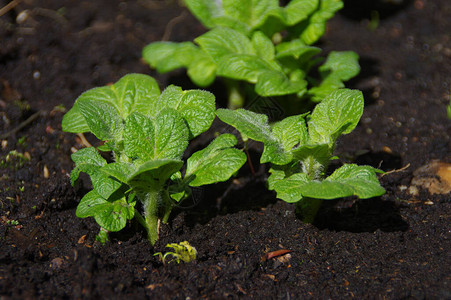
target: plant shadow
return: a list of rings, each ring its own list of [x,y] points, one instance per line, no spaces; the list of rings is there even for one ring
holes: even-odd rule
[[[345,231],[357,233],[366,232],[373,232],[379,229],[384,232],[408,231],[409,224],[403,220],[399,212],[399,208],[393,201],[384,201],[380,197],[365,200],[346,200],[342,199],[323,202],[321,209],[315,220],[314,225],[320,229],[326,229],[334,231]]]
[[[349,19],[356,21],[360,21],[366,19],[371,19],[375,18],[375,13],[377,13],[378,19],[383,20],[391,17],[399,13],[410,6],[412,4],[412,0],[374,0],[370,1],[354,0],[344,0],[344,7],[339,13]]]
[[[249,153],[253,166],[246,162],[237,175],[233,179],[220,183],[192,189],[192,197],[182,202],[174,209],[173,214],[174,218],[179,214],[183,213],[184,223],[189,227],[193,227],[197,224],[205,224],[218,215],[225,215],[242,211],[261,211],[262,208],[275,203],[277,200],[274,193],[267,190],[266,181],[267,165],[259,165],[260,152],[250,149]],[[251,169],[258,168],[253,171]]]
[[[399,211],[399,207],[395,202],[384,200],[384,196],[380,197],[367,199],[359,199],[352,197],[327,201],[324,201],[315,220],[314,225],[321,229],[327,229],[335,231],[364,232],[373,232],[379,230],[386,232],[405,231],[409,229],[409,224],[402,219]],[[402,160],[399,154],[383,152],[372,152],[370,151],[357,156],[352,161],[359,165],[368,165],[385,171],[398,169],[402,168]],[[398,185],[397,178],[390,181],[384,180],[385,184],[394,185]]]

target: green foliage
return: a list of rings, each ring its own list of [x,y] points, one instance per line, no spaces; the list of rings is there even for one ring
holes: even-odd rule
[[[127,221],[136,217],[148,231],[149,240],[153,243],[158,239],[158,225],[160,221],[166,221],[174,204],[191,195],[190,187],[204,185],[227,180],[244,164],[246,157],[244,153],[234,147],[237,141],[233,135],[227,134],[219,136],[206,148],[195,153],[188,159],[185,177],[179,171],[183,165],[182,156],[191,139],[206,131],[210,126],[214,118],[215,103],[213,95],[205,91],[193,90],[185,91],[175,86],[170,86],[161,93],[154,79],[145,75],[131,74],[125,76],[113,85],[89,90],[82,94],[63,118],[63,130],[76,133],[90,132],[105,144],[97,148],[92,147],[82,149],[71,155],[76,166],[71,173],[71,183],[75,185],[81,171],[87,174],[91,177],[93,189],[82,198],[76,212],[78,218],[93,217],[102,229],[97,238],[103,243],[107,240],[106,232],[120,230],[126,226]],[[110,164],[98,151],[112,151],[114,160]],[[144,217],[135,209],[137,201],[143,203]]]
[[[334,89],[345,87],[343,83],[359,73],[358,56],[353,52],[331,52],[324,63],[318,68],[319,78],[312,78],[311,72],[323,59],[314,57],[322,50],[312,46],[324,33],[326,21],[332,17],[336,11],[342,8],[343,4],[341,0],[293,0],[284,7],[279,6],[278,0],[254,0],[248,1],[226,0],[221,1],[201,0],[185,0],[187,6],[190,10],[209,31],[198,37],[193,42],[157,42],[150,44],[143,49],[143,58],[159,72],[167,72],[180,68],[186,68],[188,75],[194,83],[202,87],[210,85],[217,76],[234,81],[243,81],[255,86],[255,93],[263,97],[290,95],[300,98],[307,98],[318,102]]]
[[[154,254],[154,256],[159,256],[161,261],[165,264],[166,263],[166,259],[168,256],[172,256],[174,258],[167,263],[174,261],[178,263],[182,262],[188,263],[193,261],[196,260],[197,254],[197,250],[186,241],[182,242],[178,243],[180,244],[175,243],[171,243],[166,245],[167,248],[173,248],[175,252],[166,252],[164,255],[160,252]]]
[[[242,135],[244,139],[251,139],[265,143],[261,159],[261,163],[271,162],[270,175],[268,179],[268,189],[277,191],[277,197],[285,201],[299,203],[299,207],[313,215],[305,216],[305,220],[313,221],[315,210],[308,210],[308,204],[311,199],[321,199],[325,200],[357,195],[360,198],[369,198],[381,195],[386,191],[380,186],[376,173],[381,171],[369,166],[360,166],[352,164],[346,164],[336,170],[331,175],[326,176],[327,168],[331,160],[335,158],[333,154],[337,139],[342,135],[350,133],[356,126],[362,115],[364,102],[362,93],[356,90],[340,89],[332,92],[309,114],[292,116],[270,125],[266,116],[242,109],[234,110],[218,109],[216,113],[221,120],[237,129]],[[319,208],[317,200],[314,204]]]

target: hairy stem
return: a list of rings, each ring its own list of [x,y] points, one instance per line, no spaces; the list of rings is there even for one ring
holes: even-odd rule
[[[149,241],[153,246],[158,239],[159,231],[159,224],[160,220],[159,215],[159,208],[161,201],[161,196],[159,191],[151,191],[144,194],[141,198],[143,202],[144,210],[144,215],[145,227],[147,231]]]
[[[245,95],[243,94],[238,82],[233,80],[226,80],[226,84],[228,91],[228,108],[231,109],[243,108],[245,101]]]
[[[296,212],[301,218],[304,223],[313,223],[313,222],[320,207],[323,201],[322,199],[317,199],[305,197],[296,203]]]

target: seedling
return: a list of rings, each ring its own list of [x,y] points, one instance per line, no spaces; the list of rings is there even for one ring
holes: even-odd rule
[[[186,170],[183,177],[180,170],[184,164],[182,156],[190,140],[208,129],[214,119],[215,101],[214,96],[206,91],[194,90],[185,91],[175,86],[170,86],[161,93],[155,80],[149,76],[138,74],[131,74],[125,76],[116,83],[110,86],[91,89],[81,95],[63,118],[63,130],[75,133],[90,132],[105,143],[99,147],[84,148],[71,155],[76,167],[71,173],[72,185],[78,180],[80,172],[86,172],[90,177],[94,188],[81,199],[76,211],[78,217],[94,217],[102,229],[97,238],[104,243],[107,239],[106,231],[118,231],[125,227],[127,220],[135,217],[146,228],[150,242],[154,244],[158,238],[160,222],[167,222],[172,208],[176,203],[188,197],[192,193],[190,188],[227,180],[245,163],[246,155],[241,151],[232,147],[236,144],[236,138],[230,134],[220,135],[207,147],[191,155],[186,162]],[[113,162],[109,163],[99,152],[112,152]],[[142,209],[135,209],[137,201],[142,204]]]
[[[358,55],[353,52],[331,52],[324,63],[318,68],[319,78],[314,78],[311,71],[324,59],[316,56],[321,52],[320,48],[312,46],[325,32],[326,21],[344,6],[341,0],[293,0],[283,7],[279,6],[279,0],[254,0],[250,1],[228,0],[219,1],[205,0],[185,0],[189,9],[209,31],[190,42],[157,42],[150,44],[143,49],[143,58],[159,72],[164,73],[180,68],[186,68],[188,75],[195,84],[202,87],[210,85],[217,76],[224,78],[229,91],[229,108],[243,107],[246,93],[257,94],[264,97],[290,95],[299,100],[305,98],[318,102],[333,90],[344,87],[344,82],[355,76],[359,73]],[[246,86],[255,85],[254,92]]]
[[[217,110],[216,114],[222,121],[236,128],[241,134],[244,141],[250,139],[264,143],[264,148],[261,158],[261,163],[271,162],[270,175],[268,179],[268,189],[276,191],[278,198],[288,202],[297,204],[298,212],[302,215],[304,222],[312,223],[323,200],[352,196],[357,196],[361,198],[369,198],[381,195],[386,191],[380,186],[376,173],[381,172],[370,166],[360,166],[353,164],[344,164],[327,177],[327,169],[331,160],[336,159],[333,153],[337,139],[342,135],[350,133],[356,126],[363,112],[364,99],[361,91],[345,89],[339,89],[328,95],[322,102],[317,105],[311,114],[306,114],[291,116],[273,124],[269,125],[267,116],[242,109],[235,110],[221,109]]]
[[[168,256],[172,256],[174,258],[167,263],[174,261],[178,263],[182,262],[188,263],[195,260],[197,256],[197,250],[186,241],[183,242],[178,243],[180,244],[175,243],[171,243],[166,245],[167,248],[173,248],[175,252],[167,252],[163,255],[161,252],[155,253],[154,256],[159,256],[161,261],[165,264],[166,264],[166,259]]]

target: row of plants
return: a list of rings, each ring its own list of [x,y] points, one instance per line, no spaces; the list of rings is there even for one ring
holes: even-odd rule
[[[71,174],[71,182],[75,185],[81,172],[88,173],[92,183],[92,190],[81,199],[76,211],[78,218],[93,217],[101,228],[97,238],[104,244],[108,239],[108,233],[122,230],[133,217],[146,228],[149,240],[153,245],[158,239],[160,224],[167,222],[173,206],[191,196],[191,188],[226,181],[236,174],[247,160],[245,149],[249,140],[261,142],[265,145],[259,162],[271,164],[266,187],[277,192],[277,198],[296,204],[298,212],[305,222],[312,222],[323,200],[352,196],[367,198],[382,195],[385,191],[379,184],[377,173],[381,171],[372,167],[345,164],[327,176],[330,162],[335,159],[334,150],[338,137],[351,132],[357,125],[363,113],[364,100],[361,92],[344,88],[344,82],[359,73],[358,56],[352,52],[331,52],[326,59],[317,56],[321,49],[310,45],[319,39],[325,30],[325,23],[344,4],[339,0],[294,0],[282,7],[277,0],[249,1],[203,1],[185,0],[187,7],[210,31],[188,43],[159,42],[151,44],[143,50],[144,59],[161,73],[183,67],[187,69],[188,76],[201,87],[211,84],[217,76],[223,78],[229,89],[229,109],[216,109],[215,95],[205,90],[184,90],[172,84],[161,92],[154,78],[141,74],[128,74],[113,85],[91,89],[80,95],[64,117],[62,125],[64,131],[75,133],[91,133],[101,141],[101,146],[81,149],[72,155],[75,167]],[[267,116],[242,108],[246,99],[257,94],[262,97],[285,96],[299,112],[307,101],[317,103],[312,110],[270,123]],[[237,148],[237,137],[228,133],[219,135],[206,147],[183,159],[190,141],[209,129],[215,117],[237,129],[244,144],[244,148]],[[316,73],[319,77],[315,78],[309,73]]]

